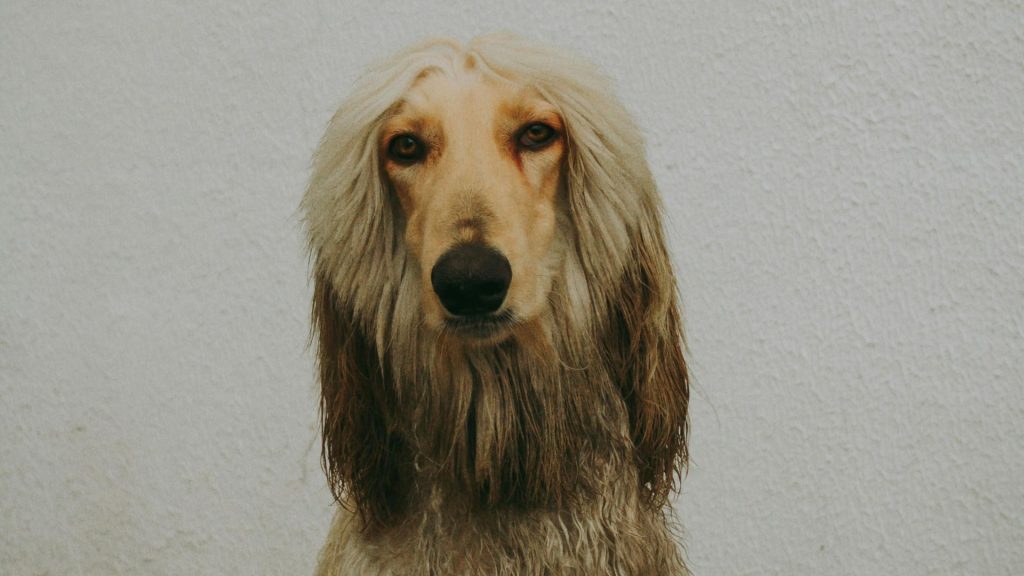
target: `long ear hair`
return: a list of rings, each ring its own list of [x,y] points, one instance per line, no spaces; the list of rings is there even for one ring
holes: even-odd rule
[[[649,215],[642,219],[636,232],[630,263],[625,270],[618,298],[612,302],[611,356],[619,365],[618,381],[629,412],[632,438],[636,452],[640,483],[653,506],[661,506],[685,467],[688,459],[687,439],[689,386],[687,369],[682,350],[682,328],[676,300],[676,288],[655,207],[651,206]]]
[[[616,379],[629,413],[630,429],[642,493],[653,507],[661,507],[687,465],[689,380],[683,349],[683,334],[674,275],[664,240],[660,214],[661,205],[637,135],[628,151],[611,147],[631,140],[624,140],[586,151],[580,149],[570,153],[589,188],[580,185],[574,193],[570,187],[570,199],[576,221],[590,223],[577,226],[587,234],[594,233],[593,226],[609,219],[609,214],[593,203],[595,174],[615,167],[607,156],[597,165],[587,159],[587,154],[599,156],[610,154],[620,163],[631,164],[607,182],[615,186],[604,194],[630,195],[637,204],[629,208],[635,217],[623,217],[628,243],[618,254],[623,259],[617,280],[595,286],[591,280],[591,292],[597,303],[606,306],[606,347],[610,371]],[[581,253],[588,251],[583,265],[592,279],[606,278],[614,272],[582,241]],[[621,126],[625,131],[633,127],[629,122]]]
[[[434,42],[412,47],[369,70],[331,120],[313,159],[313,173],[301,205],[307,229],[315,286],[312,310],[312,333],[317,345],[321,393],[322,461],[333,494],[340,504],[358,507],[365,528],[382,525],[403,509],[407,489],[401,464],[409,460],[399,435],[395,433],[393,376],[385,356],[396,323],[413,316],[396,311],[402,286],[410,281],[409,262],[401,237],[400,212],[381,175],[377,138],[387,114],[420,74],[431,68],[447,66],[456,47],[452,42]]]
[[[385,381],[385,372],[375,345],[349,311],[338,300],[330,281],[319,273],[316,278],[312,312],[314,329],[317,336],[318,362],[321,391],[322,462],[333,494],[340,503],[357,507],[365,527],[381,526],[404,508],[408,487],[401,469],[405,447],[390,425],[387,410],[392,404]]]
[[[573,302],[566,313],[597,315],[596,328],[607,335],[600,344],[629,412],[630,429],[642,492],[653,506],[661,506],[686,466],[689,391],[675,281],[663,237],[658,193],[646,161],[641,134],[622,105],[612,95],[606,80],[593,66],[570,55],[504,35],[478,37],[470,46],[497,73],[529,82],[562,113],[566,126],[568,144],[565,179],[567,209],[573,226],[574,267],[581,269],[588,289],[568,296],[577,298],[584,292],[590,303]],[[590,319],[571,319],[577,333],[590,333]]]

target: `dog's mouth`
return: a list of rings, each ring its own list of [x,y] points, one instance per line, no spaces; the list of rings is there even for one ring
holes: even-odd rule
[[[492,314],[452,317],[445,318],[444,323],[445,331],[456,335],[462,338],[482,343],[500,340],[510,332],[510,328],[517,323],[514,313],[507,309],[501,312]]]

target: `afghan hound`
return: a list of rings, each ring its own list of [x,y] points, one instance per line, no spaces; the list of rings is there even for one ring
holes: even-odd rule
[[[490,34],[466,44],[435,40],[408,49],[368,71],[331,120],[313,161],[313,174],[302,203],[315,283],[312,312],[321,390],[322,460],[332,492],[340,505],[319,561],[318,574],[373,576],[522,575],[687,575],[668,501],[686,466],[688,386],[676,285],[664,242],[659,199],[638,129],[599,72],[578,58],[516,37]]]

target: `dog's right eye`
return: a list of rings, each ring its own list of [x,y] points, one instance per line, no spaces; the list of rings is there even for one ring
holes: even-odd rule
[[[402,164],[410,164],[418,162],[425,156],[426,148],[422,142],[414,136],[407,134],[400,134],[392,139],[388,146],[388,156],[393,160]]]

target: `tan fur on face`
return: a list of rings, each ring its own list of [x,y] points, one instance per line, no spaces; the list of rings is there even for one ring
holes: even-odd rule
[[[382,127],[379,143],[386,173],[400,202],[406,221],[405,242],[420,265],[422,285],[430,286],[430,272],[438,258],[457,243],[482,242],[498,250],[508,259],[512,269],[512,280],[502,311],[508,311],[519,321],[528,320],[540,313],[550,288],[551,269],[558,254],[551,254],[556,217],[555,208],[564,150],[562,121],[555,108],[533,90],[485,73],[476,63],[449,73],[434,70],[417,81]],[[408,165],[387,158],[387,147],[393,137],[411,133],[428,147],[425,160]],[[539,150],[524,149],[517,141],[523,129],[534,122],[543,122],[559,133],[553,142]],[[433,290],[422,290],[422,303],[427,324],[438,328],[446,314]]]
[[[322,553],[318,574],[378,576],[493,575],[679,576],[686,574],[666,503],[686,464],[689,389],[675,281],[663,237],[658,192],[646,162],[640,133],[598,72],[572,56],[507,36],[486,36],[463,46],[449,40],[414,46],[369,71],[331,120],[315,157],[312,177],[303,203],[315,279],[312,319],[318,354],[324,466],[331,490],[342,507]],[[485,242],[501,251],[511,263],[514,279],[504,306],[520,320],[500,337],[468,346],[438,327],[443,317],[428,274],[436,259],[454,244],[469,240]],[[544,151],[518,155],[509,142],[524,124],[541,119],[560,131],[559,141]],[[387,158],[390,137],[413,132],[431,147],[420,165],[398,165]]]

